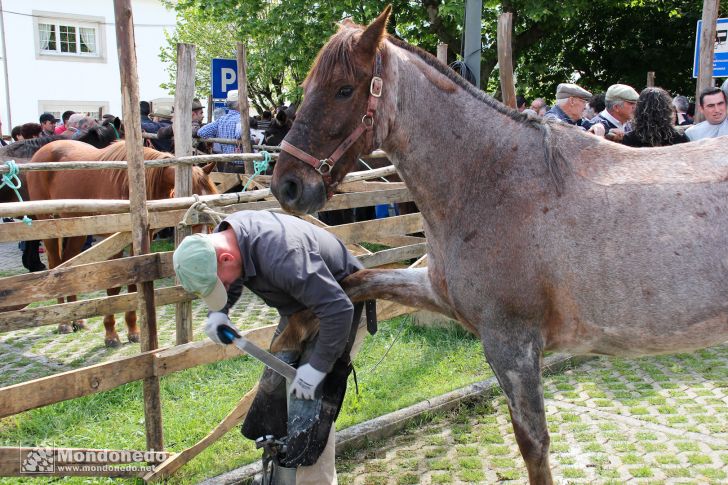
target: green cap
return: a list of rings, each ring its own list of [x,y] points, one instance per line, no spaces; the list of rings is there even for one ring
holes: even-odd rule
[[[173,254],[173,266],[176,274],[185,290],[195,294],[205,302],[211,311],[219,311],[227,304],[227,292],[223,284],[217,275],[217,260],[215,248],[208,236],[201,234],[195,234],[185,238]]]

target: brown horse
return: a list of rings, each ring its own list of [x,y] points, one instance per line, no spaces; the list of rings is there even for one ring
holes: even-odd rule
[[[374,295],[432,309],[453,317],[480,337],[487,358],[507,398],[516,438],[533,484],[552,484],[548,455],[549,442],[540,370],[543,350],[626,356],[687,351],[728,341],[728,137],[662,148],[632,149],[571,127],[518,114],[467,83],[432,56],[385,34],[389,7],[367,28],[346,21],[321,51],[304,84],[304,100],[275,167],[271,189],[284,208],[297,214],[319,211],[334,187],[353,166],[358,156],[381,146],[397,166],[424,218],[428,244],[428,268],[423,270],[362,270],[346,280],[350,295],[357,300]]]
[[[129,199],[128,175],[126,170],[100,169],[95,170],[43,171],[28,172],[26,177],[29,185],[29,195],[31,200],[65,199]],[[126,160],[126,147],[124,141],[117,142],[104,149],[97,149],[88,144],[69,140],[51,142],[36,152],[30,162],[97,161]],[[172,167],[146,168],[147,199],[152,200],[173,197],[176,169]],[[49,265],[51,269],[79,254],[87,236],[43,240],[46,247]],[[218,193],[214,185],[207,176],[215,164],[209,164],[203,168],[193,167],[193,192],[197,194],[207,194]],[[114,315],[106,315],[104,319],[105,332],[105,344],[112,347],[120,345],[120,340],[115,328]],[[139,335],[135,312],[130,311],[125,314],[129,342],[139,342]],[[144,147],[144,160],[171,158],[171,154]],[[71,326],[62,322],[59,326],[59,332],[66,333],[71,331]],[[118,295],[120,288],[107,289],[107,295]],[[55,214],[61,217],[87,215],[91,214],[62,214]],[[67,301],[76,301],[76,296],[66,296]],[[135,286],[129,286],[129,292],[137,291]],[[41,219],[51,217],[46,215],[37,217]]]

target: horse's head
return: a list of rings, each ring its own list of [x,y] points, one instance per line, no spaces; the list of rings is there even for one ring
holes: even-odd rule
[[[81,136],[76,139],[92,145],[100,149],[104,148],[116,141],[124,138],[124,131],[123,124],[120,119],[117,117],[112,120],[104,120],[102,124],[94,126],[85,131]]]
[[[388,122],[383,119],[380,101],[385,73],[381,72],[384,64],[386,25],[392,6],[385,9],[376,20],[366,27],[356,25],[349,21],[344,22],[319,53],[304,83],[304,100],[296,115],[296,119],[282,144],[282,151],[276,164],[271,183],[271,190],[285,210],[295,213],[312,213],[321,209],[345,175],[355,167],[360,154],[373,150],[384,138]]]

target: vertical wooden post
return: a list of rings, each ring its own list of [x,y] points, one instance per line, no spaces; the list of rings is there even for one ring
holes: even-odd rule
[[[241,136],[244,153],[252,153],[252,148],[250,138],[249,106],[248,99],[247,66],[246,48],[242,42],[237,42],[237,61],[238,71],[237,75],[238,85],[238,98],[241,121]],[[254,173],[253,160],[245,160],[245,173],[250,174]]]
[[[213,117],[214,107],[212,94],[210,94],[209,96],[208,94],[207,109],[207,122],[209,123],[213,121]]]
[[[504,104],[512,108],[516,109],[516,100],[515,87],[513,81],[513,70],[511,41],[512,29],[512,12],[505,12],[500,15],[498,20],[497,35],[498,57],[500,84]]]
[[[703,0],[702,25],[700,36],[699,68],[696,89],[695,102],[699,107],[699,101],[700,93],[705,89],[714,85],[713,76],[713,68],[714,50],[716,35],[716,26],[718,15],[720,0]],[[702,112],[696,107],[695,118],[695,123],[705,120]]]
[[[179,157],[192,155],[192,100],[194,96],[196,61],[195,57],[196,49],[193,44],[179,43],[177,47],[177,68],[173,125],[175,144],[175,156]],[[176,344],[181,345],[192,341],[193,337],[192,320],[192,306],[191,301],[176,303]],[[175,171],[175,197],[188,197],[192,195],[192,165],[178,165]],[[179,245],[184,238],[192,232],[190,227],[177,227],[175,231],[175,248]]]
[[[648,71],[647,75],[646,86],[647,87],[655,87],[655,72],[653,71]]]
[[[443,43],[439,43],[437,47],[437,57],[443,64],[448,65],[447,58],[448,44]]]
[[[114,0],[117,47],[119,62],[127,154],[133,251],[135,255],[149,254],[150,250],[148,213],[146,206],[146,188],[142,141],[137,70],[137,63],[131,0]],[[143,385],[147,447],[158,451],[164,450],[159,380],[157,376],[144,379]],[[153,282],[145,282],[140,285],[138,310],[141,328],[141,351],[145,352],[158,348],[158,342],[154,296]]]

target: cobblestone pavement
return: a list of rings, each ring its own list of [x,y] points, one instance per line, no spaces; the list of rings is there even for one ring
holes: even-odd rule
[[[551,464],[556,483],[593,484],[728,484],[728,346],[724,345],[696,353],[628,360],[600,358],[586,362],[562,374],[547,377],[544,384],[551,443]],[[504,398],[499,396],[408,430],[397,436],[338,460],[339,483],[356,485],[468,483],[527,483],[525,466],[517,448]]]
[[[547,377],[544,384],[551,441],[551,463],[556,483],[601,484],[728,484],[728,344],[696,353],[630,360],[595,359],[564,373]],[[455,483],[526,483],[525,467],[516,446],[504,398],[500,396],[461,409],[456,413],[437,416],[394,437],[337,460],[340,484],[389,485]],[[127,344],[115,349],[104,348],[101,318],[89,320],[89,329],[75,334],[59,335],[53,325],[0,334],[0,387],[68,370],[139,353],[138,344]],[[243,292],[243,304],[237,305],[232,317],[234,321],[249,321],[249,327],[276,322],[276,314],[249,292]],[[0,275],[24,274],[16,244],[0,243]],[[158,308],[160,347],[174,344],[174,306]],[[206,311],[197,301],[193,306],[196,339],[204,338],[201,327]],[[116,324],[123,341],[126,337],[123,321]],[[171,285],[171,280],[156,282],[161,286]]]

